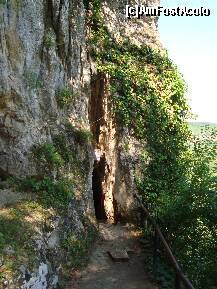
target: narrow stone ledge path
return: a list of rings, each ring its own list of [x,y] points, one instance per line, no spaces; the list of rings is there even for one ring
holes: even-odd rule
[[[113,225],[100,223],[100,237],[94,246],[87,267],[78,275],[80,275],[73,289],[159,289],[158,285],[154,285],[147,273],[145,272],[144,263],[145,254],[144,256],[141,246],[138,240],[138,235],[132,226],[126,225]]]

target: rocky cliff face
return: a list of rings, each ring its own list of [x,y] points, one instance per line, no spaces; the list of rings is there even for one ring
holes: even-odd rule
[[[97,73],[94,61],[90,57],[87,38],[88,30],[88,17],[91,12],[86,10],[88,1],[73,0],[41,1],[0,0],[0,177],[2,181],[11,176],[22,178],[29,176],[37,176],[39,172],[37,163],[32,157],[32,149],[45,143],[53,143],[57,136],[64,135],[68,146],[76,156],[77,163],[83,171],[81,182],[79,167],[67,166],[61,171],[62,175],[69,175],[74,182],[75,192],[75,199],[70,202],[67,218],[67,228],[82,228],[82,216],[87,214],[113,222],[121,218],[128,218],[133,208],[133,199],[131,193],[135,188],[133,174],[138,158],[138,145],[134,139],[130,137],[127,130],[117,124],[111,113],[111,96],[107,90],[109,79]],[[110,34],[116,39],[127,37],[133,42],[139,44],[144,43],[159,47],[156,19],[152,18],[135,19],[127,20],[124,14],[124,5],[130,1],[101,1],[101,13]],[[47,279],[48,274],[46,265],[47,259],[43,257],[44,262],[29,282],[23,288],[29,288],[33,281],[33,288],[42,288],[37,284],[37,276],[42,274],[45,281],[44,288],[54,288],[55,278]],[[78,142],[78,137],[84,135],[88,130],[93,134],[92,142],[87,138],[83,141]],[[146,0],[146,5],[158,5],[160,0],[152,1]],[[58,221],[54,231],[58,231]],[[55,179],[57,171],[51,176]],[[69,125],[73,128],[69,134]],[[53,270],[52,277],[57,273]]]
[[[70,118],[88,126],[88,92],[90,80],[90,67],[87,57],[87,51],[85,39],[85,13],[82,1],[36,1],[32,4],[32,1],[7,1],[1,5],[0,15],[1,27],[1,52],[0,56],[1,62],[0,70],[1,80],[0,86],[1,100],[0,104],[1,112],[1,171],[3,175],[17,175],[21,176],[35,173],[34,163],[30,163],[28,156],[31,147],[36,144],[51,140],[54,133],[62,130],[61,125],[65,120]],[[56,97],[64,89],[69,89],[72,94],[68,110],[59,109]]]

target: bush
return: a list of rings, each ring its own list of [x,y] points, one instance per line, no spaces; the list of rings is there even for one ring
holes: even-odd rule
[[[44,45],[47,47],[45,48],[49,48],[54,47],[56,43],[55,38],[55,33],[51,30],[49,30],[45,32],[44,39]]]
[[[33,156],[34,158],[40,167],[41,169],[42,167],[44,171],[49,174],[52,172],[50,171],[56,170],[64,164],[64,162],[56,147],[51,143],[45,143],[33,148],[32,150]]]
[[[65,135],[64,134],[60,134],[53,137],[53,140],[55,147],[58,151],[58,152],[65,163],[72,163],[76,161],[76,159],[73,151],[70,147],[68,143]]]
[[[217,180],[216,176],[217,152],[217,139],[215,133],[208,133],[192,139],[191,149],[189,147],[188,161],[186,164],[186,176],[184,189],[180,191],[178,195],[173,199],[167,200],[162,197],[162,211],[161,218],[164,227],[169,234],[173,247],[177,253],[177,255],[186,271],[189,275],[196,288],[216,288],[217,280],[215,272],[217,267],[215,255],[217,248]]]
[[[39,173],[37,177],[28,177],[20,181],[19,180],[19,184],[18,189],[28,191],[35,193],[40,196],[42,202],[49,206],[53,206],[59,209],[67,208],[66,207],[73,196],[73,184],[71,180],[67,178],[63,177],[63,173],[64,169],[68,168],[68,164],[72,164],[75,162],[73,153],[70,149],[65,134],[60,134],[55,136],[52,143],[46,143],[36,146],[32,149],[33,157],[37,163],[39,169]]]
[[[69,202],[73,196],[73,186],[71,181],[62,179],[63,180],[54,181],[52,180],[48,177],[44,177],[43,179],[39,180],[33,177],[27,177],[27,178],[20,181],[18,186],[18,190],[30,191],[37,194],[44,205],[62,210],[66,209],[69,203]]]
[[[73,233],[69,234],[68,235],[66,239],[65,238],[63,242],[63,246],[69,253],[69,263],[67,264],[70,270],[79,268],[80,267],[88,260],[88,249],[89,251],[91,245],[95,239],[97,235],[97,230],[93,224],[91,224],[87,219],[83,221],[85,228],[85,229],[82,233],[81,231],[79,236],[74,235]]]
[[[72,102],[73,98],[73,91],[71,89],[64,87],[66,88],[62,88],[58,90],[56,94],[56,98],[57,104],[58,104],[60,108],[63,108],[71,103],[69,102]]]
[[[86,143],[90,141],[92,138],[93,137],[91,132],[88,130],[80,128],[81,129],[77,128],[70,123],[66,123],[65,125],[66,129],[68,132],[72,132],[74,136],[76,141],[81,144],[81,145]]]

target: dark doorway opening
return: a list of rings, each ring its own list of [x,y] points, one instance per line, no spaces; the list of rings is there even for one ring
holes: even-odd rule
[[[107,219],[104,206],[105,196],[103,190],[103,183],[105,176],[105,172],[106,162],[104,154],[100,159],[99,161],[95,161],[94,164],[94,166],[92,178],[92,186],[94,203],[95,211],[96,218],[99,220],[103,220],[104,221]]]
[[[6,181],[10,176],[11,178],[11,175],[2,169],[0,167],[0,181]]]

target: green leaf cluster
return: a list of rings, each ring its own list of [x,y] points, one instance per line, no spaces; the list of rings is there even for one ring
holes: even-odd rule
[[[69,145],[65,134],[60,134],[53,137],[53,143],[44,143],[40,145],[32,147],[32,153],[33,159],[37,165],[37,176],[28,177],[22,180],[18,180],[18,190],[30,191],[37,194],[43,203],[49,207],[50,206],[60,210],[63,212],[67,207],[71,198],[73,197],[73,179],[65,176],[64,170],[67,168],[69,170],[78,166],[77,158],[76,158],[74,153],[71,149]]]
[[[55,47],[56,43],[55,34],[50,28],[49,30],[45,31],[44,40],[44,44],[47,49],[52,48],[50,47]]]
[[[56,95],[56,99],[57,103],[60,108],[63,108],[69,105],[72,101],[74,97],[72,89],[66,87],[62,87],[64,88],[60,88],[57,92]]]
[[[91,131],[83,128],[78,128],[70,123],[71,122],[69,122],[65,124],[65,125],[67,132],[72,133],[75,140],[77,142],[81,145],[87,144],[88,142],[92,140],[93,137]]]
[[[43,144],[36,146],[38,147],[33,147],[32,151],[34,159],[35,159],[40,166],[44,166],[43,167],[47,172],[52,171],[55,169],[57,169],[64,164],[64,161],[61,156],[56,147],[51,143],[45,143]]]
[[[67,207],[74,194],[73,193],[73,183],[69,180],[66,179],[54,180],[47,176],[46,176],[41,179],[40,180],[36,178],[32,177],[28,177],[20,181],[18,185],[18,189],[26,191],[30,191],[34,193],[36,193],[43,205],[44,205],[49,208],[50,207],[56,208],[58,210],[63,213]]]
[[[161,217],[163,224],[164,230],[168,232],[173,248],[175,248],[177,255],[184,267],[193,281],[196,288],[216,288],[217,281],[215,273],[217,266],[215,255],[217,248],[217,177],[216,171],[217,165],[217,134],[213,131],[209,130],[197,137],[192,137],[191,144],[189,149],[188,160],[185,167],[186,171],[185,179],[185,183],[176,198],[168,198],[168,201],[163,203]]]

